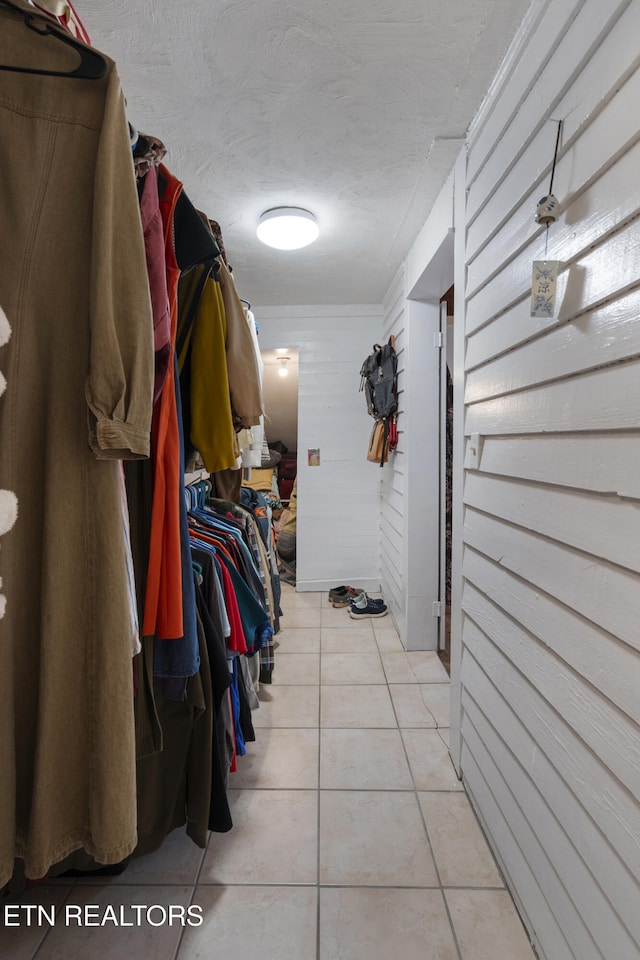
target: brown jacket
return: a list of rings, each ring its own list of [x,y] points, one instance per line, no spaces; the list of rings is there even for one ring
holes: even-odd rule
[[[262,395],[258,368],[253,341],[244,309],[236,289],[234,280],[225,263],[221,257],[219,275],[226,317],[227,333],[227,365],[232,408],[236,416],[240,419],[242,427],[249,427],[259,424],[263,409]]]
[[[14,330],[10,343],[0,350],[0,367],[7,376],[8,390],[0,400],[0,487],[15,490],[21,507],[17,523],[4,539],[0,562],[8,611],[0,624],[0,887],[11,877],[15,856],[24,860],[26,876],[36,878],[75,850],[84,849],[100,863],[118,862],[136,846],[136,796],[131,651],[132,623],[121,493],[121,458],[148,457],[153,384],[153,331],[143,241],[123,98],[116,69],[107,58],[107,75],[95,81],[3,72],[0,93],[0,301]],[[17,12],[0,5],[0,62],[66,70],[75,68],[78,56],[61,42],[28,29]]]

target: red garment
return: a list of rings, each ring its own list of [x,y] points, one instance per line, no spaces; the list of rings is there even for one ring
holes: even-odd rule
[[[159,166],[160,209],[163,221],[167,282],[170,316],[170,349],[166,379],[159,400],[154,409],[152,429],[152,444],[154,464],[154,481],[149,558],[143,622],[143,635],[148,636],[155,634],[162,639],[176,639],[183,636],[182,584],[179,501],[183,479],[180,475],[180,447],[174,375],[174,359],[177,325],[177,290],[180,273],[173,244],[173,221],[176,204],[182,190],[182,183],[172,176],[164,166]]]
[[[231,633],[227,641],[227,648],[232,651],[240,653],[246,653],[248,649],[246,644],[241,617],[237,601],[230,574],[225,568],[223,563],[219,564],[225,600],[225,605],[231,629]]]
[[[46,7],[34,2],[34,6],[66,29],[72,35],[86,44],[90,46],[91,42],[89,36],[85,28],[69,0],[64,0],[64,2],[53,5],[61,9],[61,14],[57,15]]]
[[[167,287],[167,270],[163,221],[159,200],[157,171],[155,167],[151,167],[145,177],[140,204],[141,216],[144,234],[145,248],[153,314],[155,363],[154,406],[158,401],[166,378],[171,350],[171,338],[170,315]]]

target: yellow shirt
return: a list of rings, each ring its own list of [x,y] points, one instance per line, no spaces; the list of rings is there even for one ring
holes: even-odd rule
[[[236,463],[226,352],[227,325],[220,284],[210,277],[205,284],[190,334],[192,348],[190,357],[191,371],[191,441],[200,454],[207,470],[214,472],[234,467]],[[196,294],[204,266],[188,272],[180,279],[179,298],[181,316],[186,316],[193,298]],[[189,343],[188,337],[179,356],[179,367],[184,364]]]

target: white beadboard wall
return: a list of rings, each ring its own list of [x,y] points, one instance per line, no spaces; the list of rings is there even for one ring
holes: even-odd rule
[[[462,571],[460,763],[465,783],[504,870],[540,957],[546,960],[638,960],[640,953],[640,348],[640,54],[640,0],[538,0],[468,134],[464,202],[457,205],[457,231],[463,238],[466,287],[456,292],[465,329],[465,460]],[[563,204],[560,218],[548,234],[548,258],[562,260],[555,319],[530,318],[531,261],[545,256],[545,231],[534,223],[535,202],[547,192],[557,127],[550,119],[565,120],[553,191]],[[470,435],[480,435],[480,460],[471,456]]]
[[[297,589],[301,591],[324,590],[346,582],[375,592],[380,586],[380,467],[365,460],[372,422],[367,412],[363,393],[359,392],[361,366],[373,343],[379,341],[382,328],[382,309],[379,305],[315,306],[253,307],[259,326],[259,341],[262,349],[285,347],[299,349],[298,454],[298,488]],[[307,454],[308,448],[321,448],[321,466],[309,468]]]
[[[407,608],[405,558],[404,542],[406,519],[405,475],[406,471],[406,398],[405,394],[406,338],[406,269],[404,264],[397,274],[386,295],[383,306],[384,314],[382,338],[385,343],[394,334],[398,361],[398,447],[381,470],[380,533],[380,564],[382,587],[385,599],[402,640],[406,644]]]

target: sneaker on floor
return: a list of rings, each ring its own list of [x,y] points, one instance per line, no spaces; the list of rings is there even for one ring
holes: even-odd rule
[[[364,591],[360,591],[350,599],[349,604],[351,605],[357,602],[365,603],[368,601],[373,607],[384,607],[385,605],[383,600],[379,598],[372,598]]]
[[[347,606],[351,600],[361,592],[350,586],[343,585],[332,589],[329,592],[329,602],[335,607],[340,607]]]
[[[365,594],[356,600],[352,601],[349,607],[349,616],[354,619],[379,618],[383,617],[388,614],[388,609],[382,600],[373,600]]]

